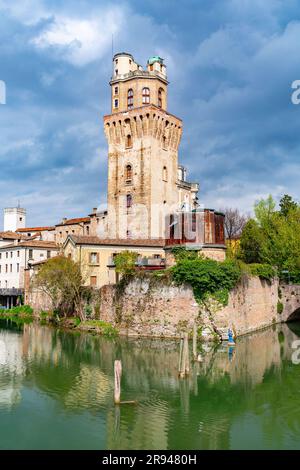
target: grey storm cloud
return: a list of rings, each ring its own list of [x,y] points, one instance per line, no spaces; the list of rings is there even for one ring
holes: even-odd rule
[[[19,199],[28,209],[30,225],[55,223],[64,216],[77,216],[89,213],[92,207],[106,203],[107,153],[101,116],[110,112],[111,35],[114,34],[114,49],[130,51],[142,65],[151,54],[158,54],[165,58],[169,79],[169,111],[184,119],[184,130],[179,159],[188,167],[190,180],[201,182],[200,201],[210,207],[236,206],[248,212],[256,199],[272,193],[277,199],[286,191],[299,200],[299,139],[300,108],[291,103],[291,83],[300,77],[300,57],[298,51],[298,40],[300,33],[300,6],[293,0],[244,0],[189,0],[179,3],[170,0],[142,2],[135,0],[120,2],[27,0],[23,2],[0,0],[0,79],[7,84],[7,105],[0,105],[0,156],[1,162],[0,207],[16,204]]]

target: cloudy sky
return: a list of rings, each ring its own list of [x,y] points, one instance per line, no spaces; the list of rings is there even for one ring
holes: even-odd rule
[[[214,208],[230,206],[248,211],[256,200],[271,193],[277,198],[287,192],[299,201],[300,107],[291,103],[291,83],[300,77],[300,2],[296,0],[147,0],[110,1],[106,0],[0,0],[0,79],[5,81],[7,88],[7,105],[0,105],[0,208],[16,205],[19,201],[28,211],[28,225],[53,224],[65,217],[86,215],[94,206],[105,205],[106,197],[107,149],[103,133],[102,116],[110,112],[109,85],[111,66],[111,37],[114,33],[114,51],[130,51],[139,63],[145,64],[150,55],[158,54],[163,57],[168,68],[169,86],[169,111],[184,120],[184,134],[180,149],[180,159],[188,168],[190,180],[201,182],[200,202]]]

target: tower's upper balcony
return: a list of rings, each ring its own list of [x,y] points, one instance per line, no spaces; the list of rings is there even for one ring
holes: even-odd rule
[[[152,104],[164,110],[167,110],[167,88],[168,84],[166,71],[166,67],[162,58],[158,56],[154,56],[149,59],[147,63],[147,68],[145,71],[142,66],[136,63],[132,55],[125,52],[115,54],[113,61],[113,75],[110,82],[112,93],[111,99],[112,107],[112,114],[120,112],[129,111],[135,108],[147,105]]]
[[[159,78],[167,84],[167,78],[166,67],[162,58],[158,56],[153,56],[148,60],[147,65],[147,70],[144,70],[142,66],[136,63],[132,55],[125,52],[114,54],[113,63],[113,75],[110,83],[112,84],[117,81],[124,80],[141,77],[142,78]]]

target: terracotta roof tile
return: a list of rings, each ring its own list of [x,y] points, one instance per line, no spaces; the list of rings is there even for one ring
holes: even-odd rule
[[[26,237],[25,235],[14,232],[8,231],[4,231],[6,232],[0,232],[0,239],[9,239],[16,240],[25,239]]]
[[[90,217],[81,217],[83,218],[78,218],[68,219],[64,222],[58,223],[60,224],[56,224],[56,228],[58,226],[70,225],[82,223],[86,222],[90,222]]]
[[[26,240],[20,242],[16,244],[11,244],[0,247],[0,249],[3,249],[15,247],[43,248],[54,249],[59,249],[55,242],[50,241],[30,240]]]
[[[100,237],[90,236],[84,236],[68,235],[76,244],[87,245],[122,246],[126,246],[155,247],[159,248],[159,247],[163,248],[165,245],[165,240],[161,239],[102,239],[98,238]]]
[[[48,227],[35,227],[25,228],[21,228],[17,230],[17,233],[21,233],[25,232],[25,233],[29,232],[33,232],[50,231],[55,230],[55,228],[54,226],[50,226]]]

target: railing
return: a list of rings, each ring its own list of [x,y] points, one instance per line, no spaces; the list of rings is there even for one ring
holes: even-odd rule
[[[192,183],[182,180],[177,179],[177,185],[183,188],[185,188],[191,190],[195,192],[198,192],[199,190],[199,184],[197,183]]]
[[[144,257],[146,258],[140,258],[135,262],[136,267],[165,267],[166,262],[164,258],[148,258]],[[114,267],[115,263],[114,258],[110,257],[108,261],[108,266],[110,267]]]
[[[0,288],[0,296],[16,296],[23,295],[24,291],[24,289],[18,288]]]
[[[152,77],[158,76],[166,80],[166,75],[157,71],[152,71],[138,70],[134,70],[136,71],[132,71],[125,74],[121,74],[115,75],[112,77],[112,80],[119,79],[119,78],[124,79],[132,77],[141,76],[145,77],[154,76]]]

